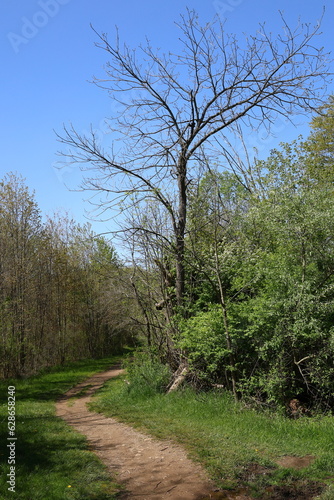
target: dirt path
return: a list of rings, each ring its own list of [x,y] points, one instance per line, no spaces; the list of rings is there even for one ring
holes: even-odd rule
[[[66,393],[62,399],[58,401],[56,408],[57,414],[78,431],[86,436],[92,448],[101,460],[106,464],[112,475],[116,474],[118,482],[124,485],[126,491],[121,497],[122,499],[159,500],[163,499],[176,500],[199,500],[205,498],[210,498],[213,487],[202,468],[188,459],[184,450],[179,446],[167,441],[159,441],[137,431],[111,418],[89,411],[86,405],[90,400],[92,394],[103,385],[105,381],[122,373],[121,369],[114,369],[95,375]],[[70,400],[68,399],[83,391],[82,397]],[[87,390],[83,389],[88,386]]]

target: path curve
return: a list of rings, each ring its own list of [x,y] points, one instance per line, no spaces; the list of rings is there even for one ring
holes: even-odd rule
[[[125,500],[133,498],[141,500],[198,500],[211,497],[213,485],[200,465],[194,463],[188,459],[185,451],[179,446],[169,441],[159,441],[111,418],[89,411],[87,405],[93,393],[98,389],[109,379],[122,374],[123,370],[115,367],[109,370],[95,375],[68,391],[56,404],[56,414],[81,433],[87,437],[92,449],[106,466],[119,483],[123,484],[126,491],[119,497]],[[73,397],[81,391],[85,392],[83,396],[69,401]],[[88,386],[87,390],[83,389]]]

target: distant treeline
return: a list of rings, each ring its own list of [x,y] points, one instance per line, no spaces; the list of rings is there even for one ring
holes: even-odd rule
[[[0,377],[21,376],[34,373],[45,367],[80,358],[105,356],[118,351],[132,336],[132,328],[127,310],[129,303],[124,304],[122,289],[122,267],[111,243],[93,233],[89,224],[80,226],[67,216],[56,215],[43,223],[37,203],[19,175],[9,173],[0,182]]]

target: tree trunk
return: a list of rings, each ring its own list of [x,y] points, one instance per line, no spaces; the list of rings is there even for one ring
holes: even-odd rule
[[[219,272],[218,250],[217,245],[217,234],[215,234],[215,270],[217,278],[219,288],[220,298],[220,303],[222,308],[223,316],[224,328],[225,332],[226,346],[230,353],[229,357],[230,367],[230,374],[231,378],[232,390],[234,397],[235,401],[238,401],[237,385],[236,368],[235,360],[234,358],[232,340],[230,334],[227,314],[227,310],[224,289],[222,281]]]
[[[187,188],[186,179],[187,163],[183,153],[178,165],[178,218],[176,230],[176,297],[178,306],[182,308],[185,289],[185,276],[184,255],[185,241],[184,243],[187,212]]]
[[[169,388],[167,392],[169,393],[175,391],[182,383],[185,379],[187,375],[188,371],[188,366],[187,364],[183,362],[174,374],[174,379]]]

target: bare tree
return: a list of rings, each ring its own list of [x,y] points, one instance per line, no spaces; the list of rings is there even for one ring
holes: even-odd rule
[[[238,43],[234,35],[227,35],[218,17],[212,23],[201,26],[195,12],[189,10],[179,23],[181,48],[178,54],[155,52],[149,42],[135,50],[121,44],[117,34],[115,45],[111,45],[106,34],[97,34],[99,38],[97,46],[105,50],[109,58],[104,79],[95,79],[96,84],[109,92],[112,99],[119,103],[118,113],[110,119],[110,131],[115,139],[113,146],[107,149],[100,142],[94,131],[89,135],[78,133],[73,126],[65,128],[59,139],[66,147],[63,153],[65,160],[81,164],[81,168],[93,172],[82,187],[102,195],[99,209],[105,214],[113,206],[125,202],[127,207],[152,200],[160,204],[169,217],[173,235],[169,245],[175,260],[176,276],[176,299],[178,306],[183,306],[185,290],[185,271],[184,254],[187,218],[187,201],[188,191],[196,165],[209,163],[230,154],[224,145],[228,144],[234,131],[244,127],[253,130],[265,126],[268,131],[279,115],[289,120],[298,113],[306,113],[320,105],[325,93],[325,83],[329,75],[327,54],[315,47],[315,37],[319,34],[320,22],[314,27],[299,24],[293,31],[282,18],[283,31],[275,40],[261,24],[257,33]],[[157,237],[166,238],[163,227]],[[138,231],[153,231],[141,226]]]

